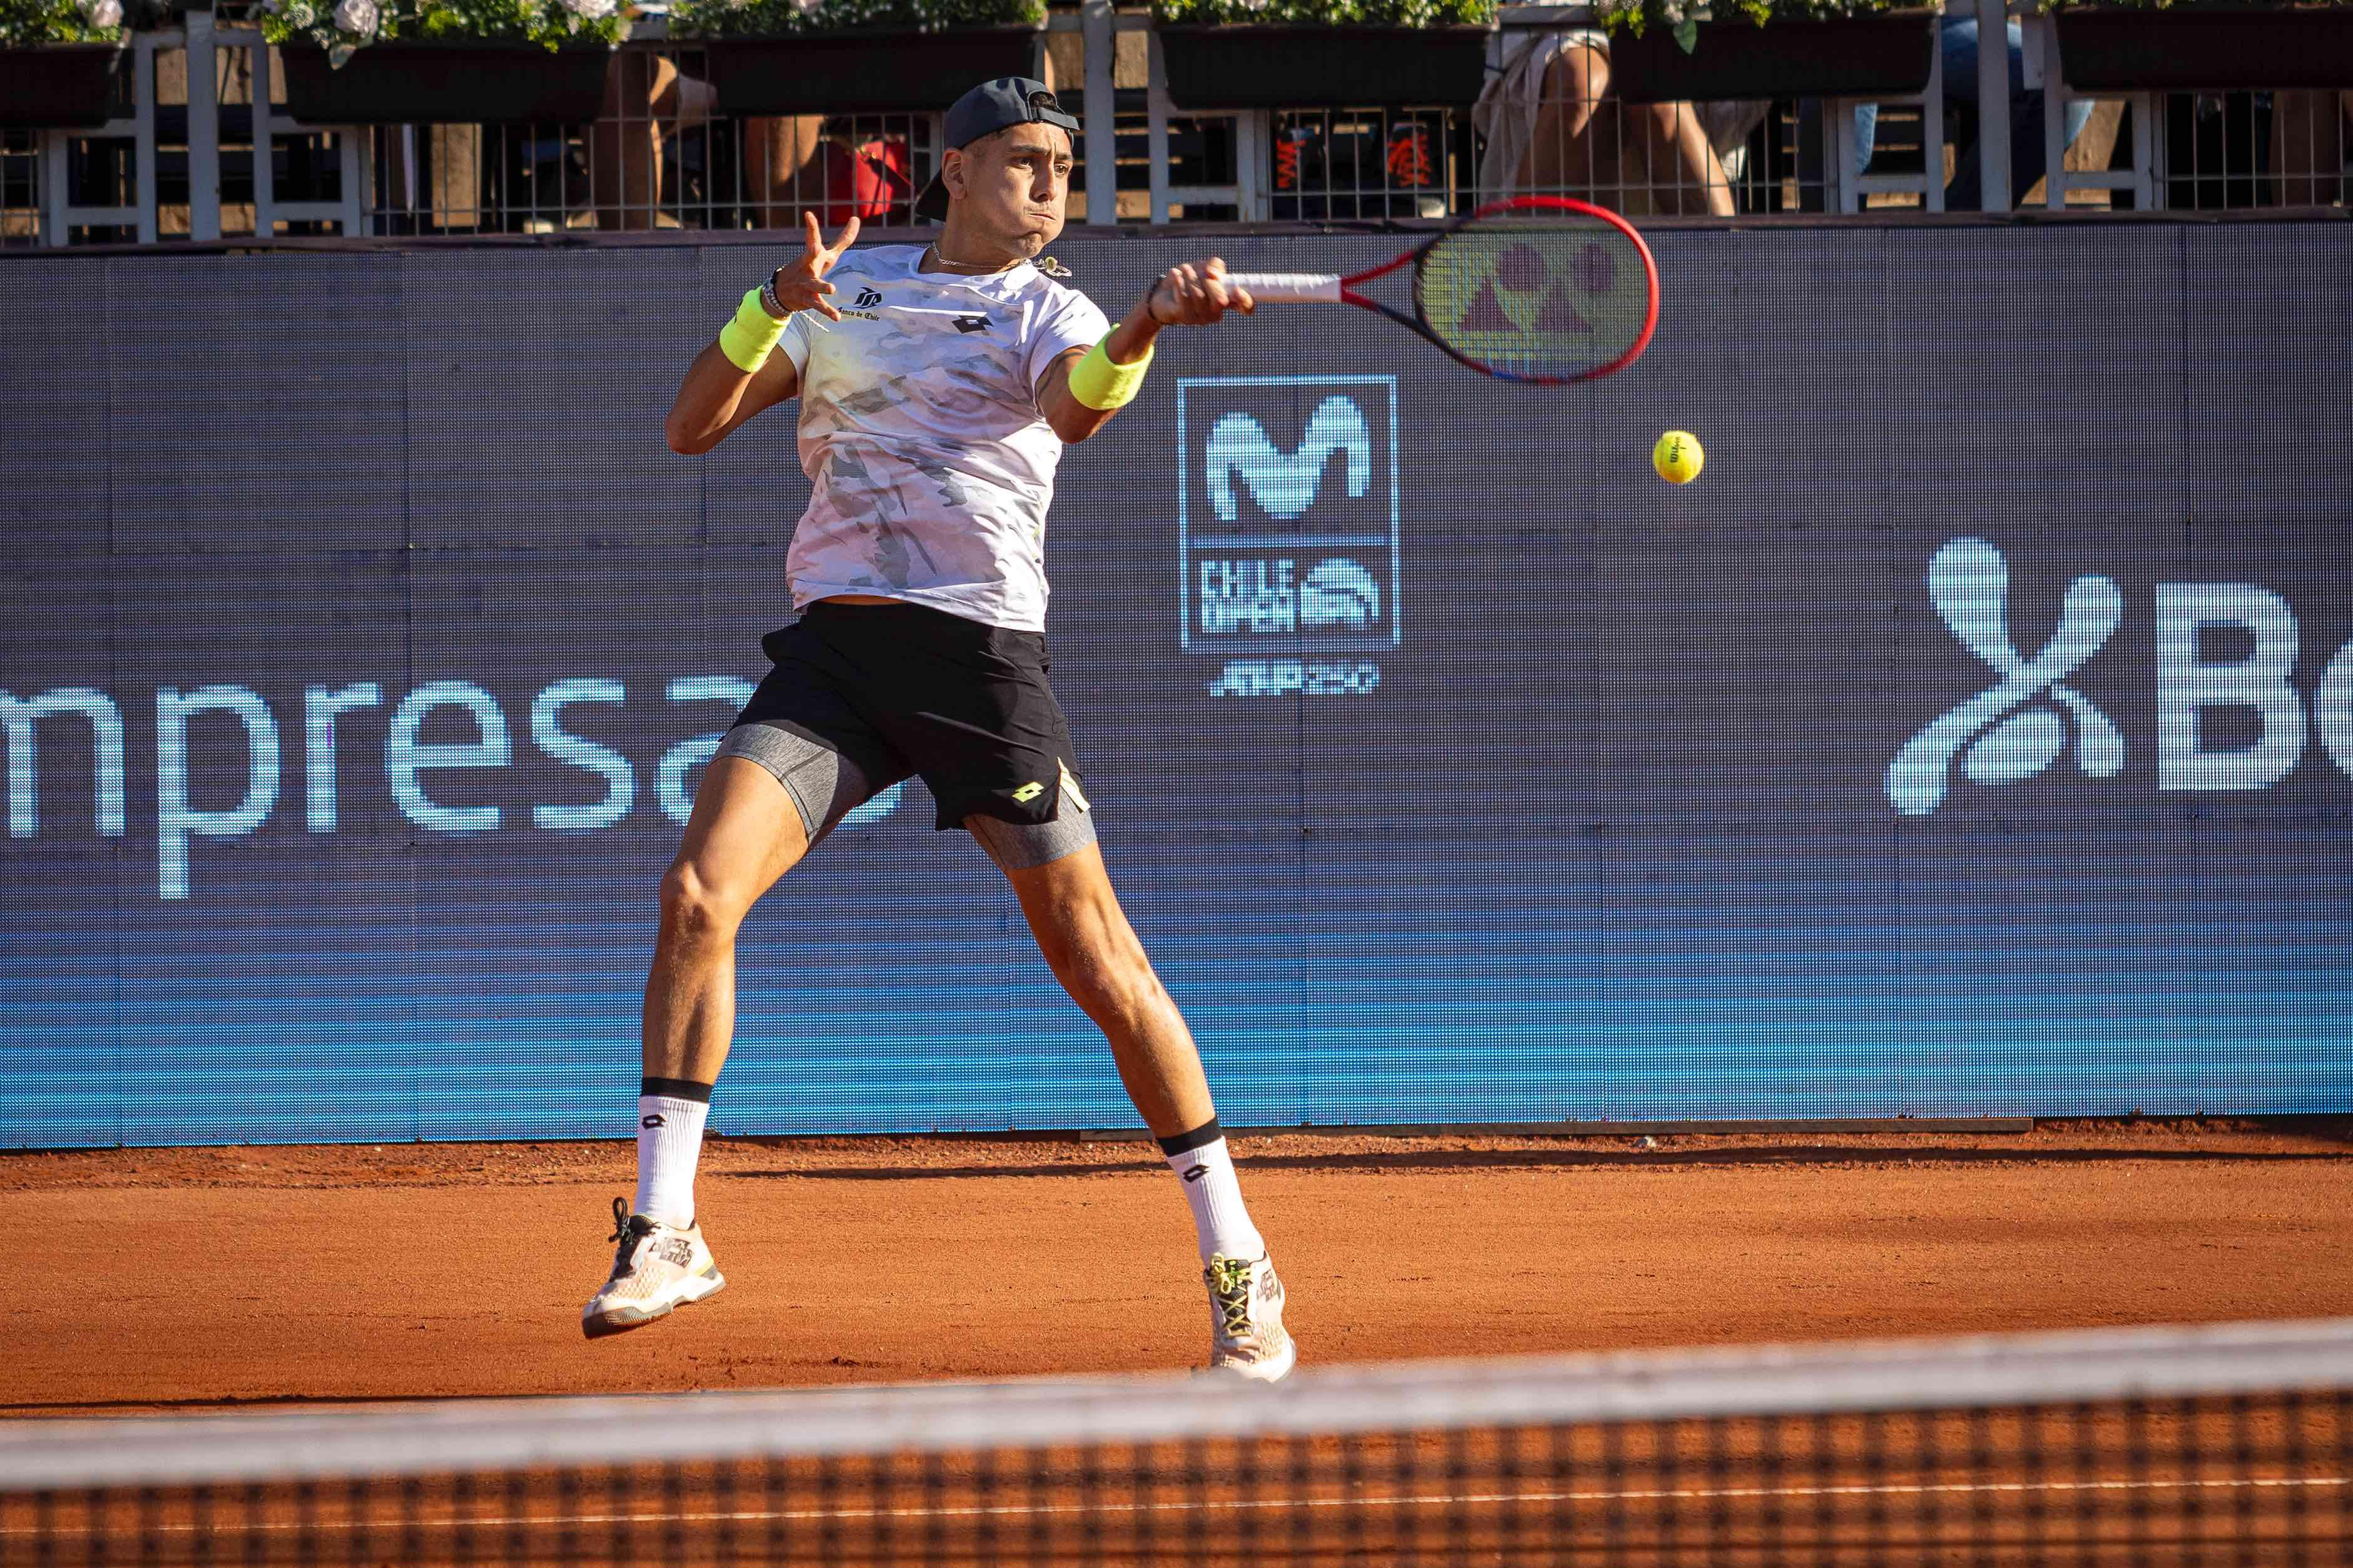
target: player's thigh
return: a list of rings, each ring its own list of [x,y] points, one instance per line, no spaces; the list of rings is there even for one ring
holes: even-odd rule
[[[680,862],[702,880],[724,888],[745,908],[857,807],[909,773],[911,768],[860,714],[858,700],[859,668],[811,625],[814,616],[762,639],[774,664],[718,745],[691,818]],[[722,791],[711,837],[699,840],[694,825],[703,820],[703,796],[716,787]],[[739,810],[747,827],[740,840],[725,829]]]
[[[1039,864],[1021,864],[998,853],[996,840],[1011,837],[1005,824],[976,816],[967,820],[975,837],[998,860],[1043,955],[1059,973],[1101,975],[1149,971],[1146,957],[1115,896],[1098,845],[1091,833],[1074,848]],[[1035,834],[1035,827],[1018,831]]]
[[[1102,862],[1091,807],[1080,805],[1073,792],[1065,792],[1053,818],[1041,822],[1012,822],[977,812],[965,816],[963,826],[979,846],[1018,888],[1027,883],[1046,886],[1059,886],[1085,879],[1084,862],[1075,863],[1048,876],[1049,869],[1087,850],[1100,878]]]
[[[809,837],[794,797],[770,770],[742,756],[719,755],[705,769],[680,848],[664,884],[665,901],[693,903],[724,917],[738,918],[807,853]]]

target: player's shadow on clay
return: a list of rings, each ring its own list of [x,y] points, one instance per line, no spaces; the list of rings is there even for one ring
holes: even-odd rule
[[[1668,1140],[1656,1148],[1353,1151],[1324,1153],[1252,1153],[1241,1139],[1236,1152],[1246,1169],[1377,1173],[1615,1167],[1634,1169],[1695,1166],[1890,1165],[1917,1166],[2052,1163],[2098,1164],[2145,1163],[2278,1163],[2347,1161],[2353,1152],[2022,1147],[2018,1149],[1940,1147],[1912,1149],[1830,1144],[1791,1148],[1679,1148]],[[1140,1148],[1134,1159],[1012,1163],[827,1166],[809,1169],[717,1169],[712,1173],[731,1179],[883,1181],[1028,1176],[1081,1176],[1157,1171],[1161,1163]]]

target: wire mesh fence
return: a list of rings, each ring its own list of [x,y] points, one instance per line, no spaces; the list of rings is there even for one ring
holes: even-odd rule
[[[730,119],[715,112],[712,90],[698,73],[700,50],[684,47],[617,51],[608,70],[603,114],[586,125],[407,124],[370,128],[368,155],[371,195],[364,206],[368,233],[382,235],[515,234],[569,230],[764,229],[797,226],[805,210],[833,229],[855,216],[867,225],[911,225],[913,201],[937,162],[936,114],[800,115]]]
[[[41,241],[40,207],[41,188],[39,171],[40,142],[36,132],[28,129],[0,129],[0,247],[30,247]]]
[[[193,100],[205,100],[217,149],[216,231],[223,237],[459,236],[793,227],[806,210],[828,225],[903,226],[941,154],[938,113],[722,115],[702,42],[632,42],[611,56],[597,113],[583,124],[421,123],[318,129],[288,119],[277,51],[250,45],[217,49],[211,94],[189,92],[187,50],[168,42],[141,47],[142,117],[94,132],[0,129],[0,247],[195,237]],[[1977,207],[1978,121],[1971,73],[1946,65],[1940,94],[1877,100],[1795,98],[1634,102],[1614,92],[1600,35],[1561,28],[1504,32],[1481,103],[1168,114],[1156,130],[1142,87],[1122,89],[1113,123],[1118,190],[1088,205],[1082,136],[1073,220],[1182,221],[1373,222],[1444,218],[1504,194],[1560,194],[1589,199],[1635,217],[1722,217]],[[2013,100],[2009,134],[2013,205],[2043,205],[2055,173],[2064,206],[2213,211],[2340,207],[2352,198],[2353,87],[2053,98],[2047,132],[2042,87]]]
[[[1345,221],[1441,217],[1470,209],[1478,200],[1475,142],[1467,113],[1440,107],[1276,111],[1271,117],[1271,162],[1264,184],[1271,194],[1271,216],[1276,220]]]
[[[2353,86],[2342,90],[2304,89],[2166,94],[2162,138],[2168,153],[2161,199],[2168,209],[2212,211],[2269,206],[2308,207],[2341,205],[2348,200],[2348,151],[2353,151]]]

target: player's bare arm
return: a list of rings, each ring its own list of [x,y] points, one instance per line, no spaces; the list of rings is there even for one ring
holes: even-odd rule
[[[735,429],[763,411],[793,397],[798,390],[798,376],[789,354],[773,353],[757,371],[748,374],[738,368],[715,340],[707,344],[690,367],[664,425],[670,448],[681,455],[699,455],[713,448]],[[839,312],[826,298],[836,290],[825,277],[856,239],[860,222],[852,216],[830,246],[825,244],[815,215],[804,213],[805,246],[802,255],[775,269],[768,289],[788,313],[809,310],[839,321]]]
[[[1163,327],[1215,325],[1229,309],[1250,313],[1255,303],[1247,290],[1230,282],[1221,258],[1212,257],[1199,264],[1179,264],[1162,275],[1103,342],[1105,355],[1116,364],[1132,363],[1147,353]],[[1069,374],[1086,350],[1071,350],[1055,358],[1039,378],[1037,392],[1039,408],[1054,433],[1066,444],[1084,441],[1109,422],[1118,409],[1093,409],[1070,393]]]

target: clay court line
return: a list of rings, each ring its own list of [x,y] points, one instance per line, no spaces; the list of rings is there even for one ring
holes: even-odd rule
[[[1845,1497],[2052,1493],[2149,1490],[2339,1488],[2353,1485],[2353,1477],[2324,1477],[1921,1484],[1533,1492],[1486,1494],[1124,1501],[886,1509],[855,1509],[502,1516],[455,1519],[284,1521],[234,1521],[225,1525],[161,1524],[146,1527],[153,1534],[227,1529],[243,1531],[350,1531],[391,1534],[409,1530],[491,1530],[526,1527],[786,1522],[884,1519],[898,1520],[1261,1510],[1478,1506],[1530,1503]],[[35,1527],[0,1527],[0,1535],[35,1534]]]

